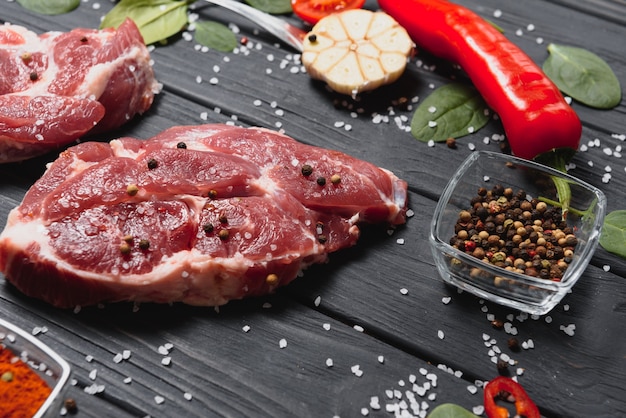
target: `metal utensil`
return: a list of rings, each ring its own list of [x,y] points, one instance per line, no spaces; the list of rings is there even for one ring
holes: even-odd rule
[[[214,4],[230,10],[254,22],[278,38],[299,51],[303,50],[303,40],[307,32],[288,23],[278,18],[247,5],[233,0],[203,0],[209,3]]]

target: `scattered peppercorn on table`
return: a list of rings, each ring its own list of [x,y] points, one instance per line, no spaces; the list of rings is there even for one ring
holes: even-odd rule
[[[486,416],[483,394],[486,383],[501,375],[514,376],[545,417],[618,417],[626,414],[626,261],[599,247],[574,289],[547,315],[532,315],[509,309],[445,285],[436,268],[428,242],[429,227],[439,196],[456,168],[475,150],[505,151],[503,125],[493,116],[486,126],[455,140],[455,147],[417,141],[409,131],[414,109],[435,89],[451,82],[471,83],[459,67],[418,48],[397,82],[354,97],[337,93],[305,73],[298,53],[247,20],[224,9],[199,2],[192,11],[199,21],[215,20],[233,27],[240,45],[230,53],[196,45],[191,27],[164,44],[150,48],[156,77],[164,86],[151,109],[116,132],[98,135],[95,140],[106,141],[125,136],[148,138],[174,125],[226,123],[280,130],[302,142],[344,152],[390,170],[409,183],[409,217],[406,225],[396,227],[364,226],[357,246],[330,255],[329,263],[308,268],[297,280],[270,296],[233,302],[218,308],[172,305],[119,303],[62,310],[25,296],[0,278],[0,316],[35,335],[72,365],[70,381],[62,392],[63,406],[48,416],[105,417],[358,417],[425,416],[440,404],[454,403],[479,416]],[[458,2],[499,27],[504,35],[540,65],[547,57],[550,43],[582,47],[604,58],[626,87],[626,67],[621,39],[626,39],[626,8],[621,1],[462,0]],[[607,196],[607,213],[626,208],[626,160],[622,156],[626,140],[625,104],[624,98],[617,107],[603,112],[573,101],[572,106],[584,126],[579,150],[569,164],[569,173],[602,190]],[[2,0],[1,22],[22,25],[37,32],[71,30],[77,26],[96,28],[113,3],[85,0],[72,13],[39,16],[14,1]],[[49,154],[23,162],[0,165],[1,222],[57,155]],[[280,18],[308,31],[306,24],[290,13]],[[377,11],[377,2],[367,0],[365,7]]]

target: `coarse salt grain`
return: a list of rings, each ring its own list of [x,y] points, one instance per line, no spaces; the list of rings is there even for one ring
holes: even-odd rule
[[[169,366],[170,365],[172,360],[171,357],[167,356],[161,359],[161,364],[165,366]]]
[[[442,330],[438,330],[437,334],[439,339],[442,339],[443,340],[445,336],[443,331]]]
[[[153,397],[155,398],[154,399],[155,403],[159,405],[164,403],[165,400],[164,397],[160,396],[161,395],[157,395]]]
[[[408,289],[404,288],[402,288],[401,287],[400,292],[403,295],[407,295],[409,293]]]
[[[187,401],[191,401],[193,399],[193,395],[191,393],[187,392],[186,391],[183,395],[184,399],[189,400]]]
[[[323,327],[326,331],[329,331],[331,328],[331,324],[329,323],[325,323],[324,322]]]
[[[279,348],[283,349],[287,347],[287,340],[283,338],[279,342]]]
[[[325,363],[326,363],[327,368],[328,367],[332,367],[334,364],[332,358],[327,358]]]
[[[381,364],[383,364],[385,359],[384,360],[384,356],[383,355],[379,355],[377,358],[378,362]]]
[[[251,327],[248,325],[244,325],[242,328],[243,332],[247,332],[246,333],[250,331]]]

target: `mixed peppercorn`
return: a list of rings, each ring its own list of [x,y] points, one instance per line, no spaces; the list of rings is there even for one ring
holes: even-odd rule
[[[573,230],[565,222],[560,208],[550,206],[536,198],[528,199],[525,190],[515,191],[511,188],[506,188],[501,185],[497,185],[489,190],[483,187],[479,188],[476,196],[472,199],[470,208],[461,211],[455,226],[455,234],[450,240],[450,244],[462,251],[484,261],[511,271],[552,281],[560,281],[573,258],[577,240]]]

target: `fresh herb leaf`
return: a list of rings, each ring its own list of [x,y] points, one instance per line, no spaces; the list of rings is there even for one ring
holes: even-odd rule
[[[444,403],[446,404],[441,404],[434,408],[430,414],[428,414],[427,418],[478,418],[475,414],[458,405],[449,403]]]
[[[197,22],[194,36],[197,43],[222,52],[229,52],[237,47],[237,40],[235,34],[226,26],[220,23],[212,21]]]
[[[112,27],[116,28],[128,18],[131,18],[137,25],[144,39],[146,45],[165,40],[181,31],[188,23],[187,9],[188,5],[188,1],[160,0],[121,0],[105,17],[100,26],[100,28]]]
[[[449,138],[458,138],[474,132],[486,125],[489,120],[489,114],[488,107],[481,95],[474,87],[465,84],[453,83],[442,86],[431,93],[420,105],[416,110],[411,121],[411,133],[417,139],[424,142],[431,140],[441,143]]]
[[[274,14],[285,14],[292,13],[291,0],[245,0],[251,6],[267,13]]]
[[[622,257],[622,258],[626,258],[626,210],[617,210],[612,212],[611,212],[605,217],[602,231],[599,242],[602,247],[607,251]]]
[[[561,91],[576,100],[591,107],[602,109],[609,109],[618,105],[621,100],[621,89],[619,81],[609,65],[601,58],[595,54],[582,48],[553,44],[548,44],[548,50],[550,55],[543,65],[543,69],[546,74],[557,86]]]
[[[40,14],[51,15],[55,15],[67,13],[77,8],[80,4],[80,0],[48,0],[44,1],[40,0],[17,0],[18,3],[25,8]]]

